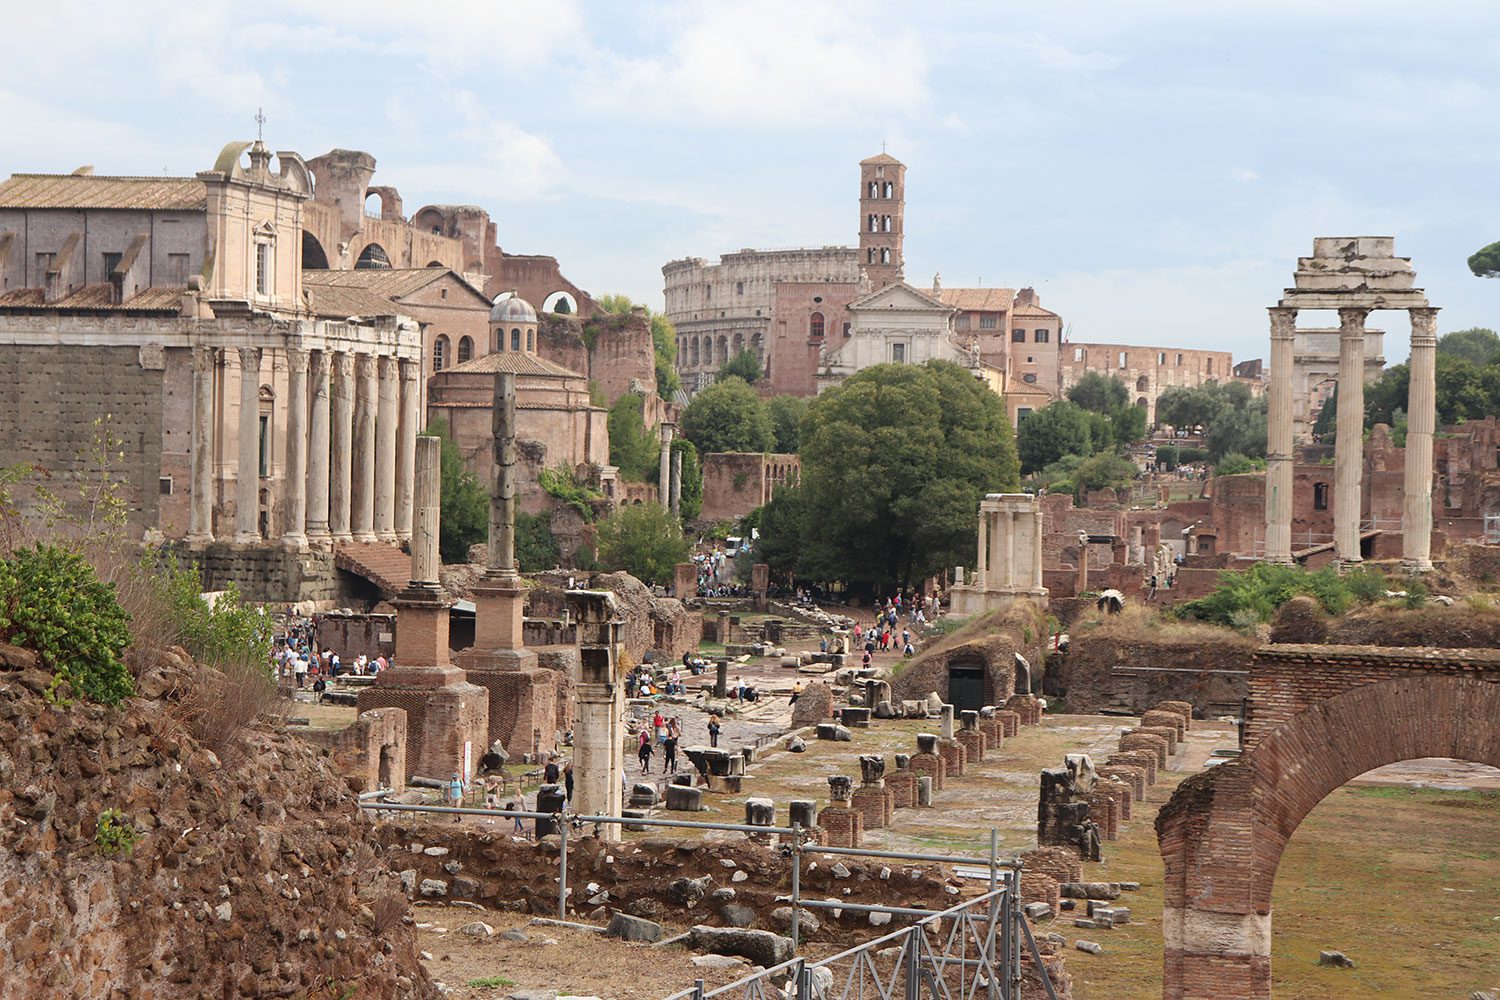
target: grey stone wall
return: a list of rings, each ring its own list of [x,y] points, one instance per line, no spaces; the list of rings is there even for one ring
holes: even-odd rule
[[[272,544],[248,546],[216,541],[200,549],[191,548],[179,542],[170,547],[181,561],[199,564],[203,590],[211,592],[222,590],[232,583],[237,586],[243,599],[250,602],[279,604],[306,601],[332,602],[340,599],[338,575],[331,552],[310,551],[299,552]]]

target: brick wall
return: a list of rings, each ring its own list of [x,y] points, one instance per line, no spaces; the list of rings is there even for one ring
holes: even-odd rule
[[[1111,712],[1138,715],[1166,699],[1190,702],[1199,716],[1238,715],[1249,690],[1249,675],[1255,648],[1253,641],[1227,633],[1215,636],[1205,629],[1183,637],[1123,635],[1106,626],[1091,632],[1073,634],[1067,654],[1057,659],[1057,692],[1065,697],[1069,712],[1084,714]]]

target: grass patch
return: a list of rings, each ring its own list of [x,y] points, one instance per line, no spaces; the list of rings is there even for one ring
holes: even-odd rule
[[[491,988],[512,987],[516,986],[516,981],[500,975],[496,975],[470,980],[466,985],[470,988]]]

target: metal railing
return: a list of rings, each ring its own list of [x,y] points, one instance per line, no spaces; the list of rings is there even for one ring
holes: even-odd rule
[[[999,857],[997,830],[991,828],[988,858],[804,844],[806,830],[796,823],[788,827],[571,813],[387,803],[377,798],[383,791],[360,797],[359,808],[379,813],[403,812],[545,821],[559,835],[558,919],[568,919],[568,862],[570,829],[578,834],[591,823],[597,834],[606,825],[746,833],[753,836],[778,836],[791,859],[789,896],[777,898],[791,905],[789,936],[795,949],[801,945],[801,915],[804,908],[920,917],[917,923],[813,964],[797,958],[705,994],[702,981],[667,1000],[727,995],[742,986],[744,1000],[768,1000],[766,988],[779,975],[787,975],[795,989],[774,995],[816,1000],[895,1000],[895,983],[904,982],[906,1000],[916,1000],[925,984],[932,998],[972,1000],[981,984],[988,1000],[1020,1000],[1021,943],[1024,939],[1049,998],[1056,998],[1028,923],[1020,907],[1020,860]],[[943,911],[805,898],[800,888],[804,853],[983,867],[990,875],[986,894]],[[901,939],[901,951],[892,969],[883,974],[881,967],[890,957],[876,954]],[[832,994],[828,988],[842,962],[849,962],[843,993]],[[941,931],[943,921],[951,921],[946,937],[935,950],[927,934]],[[949,988],[957,977],[957,990]]]

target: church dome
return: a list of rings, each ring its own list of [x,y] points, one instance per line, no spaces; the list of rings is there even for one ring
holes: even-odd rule
[[[526,301],[513,293],[504,293],[504,296],[494,303],[489,318],[491,323],[537,323],[537,314],[534,308]]]

